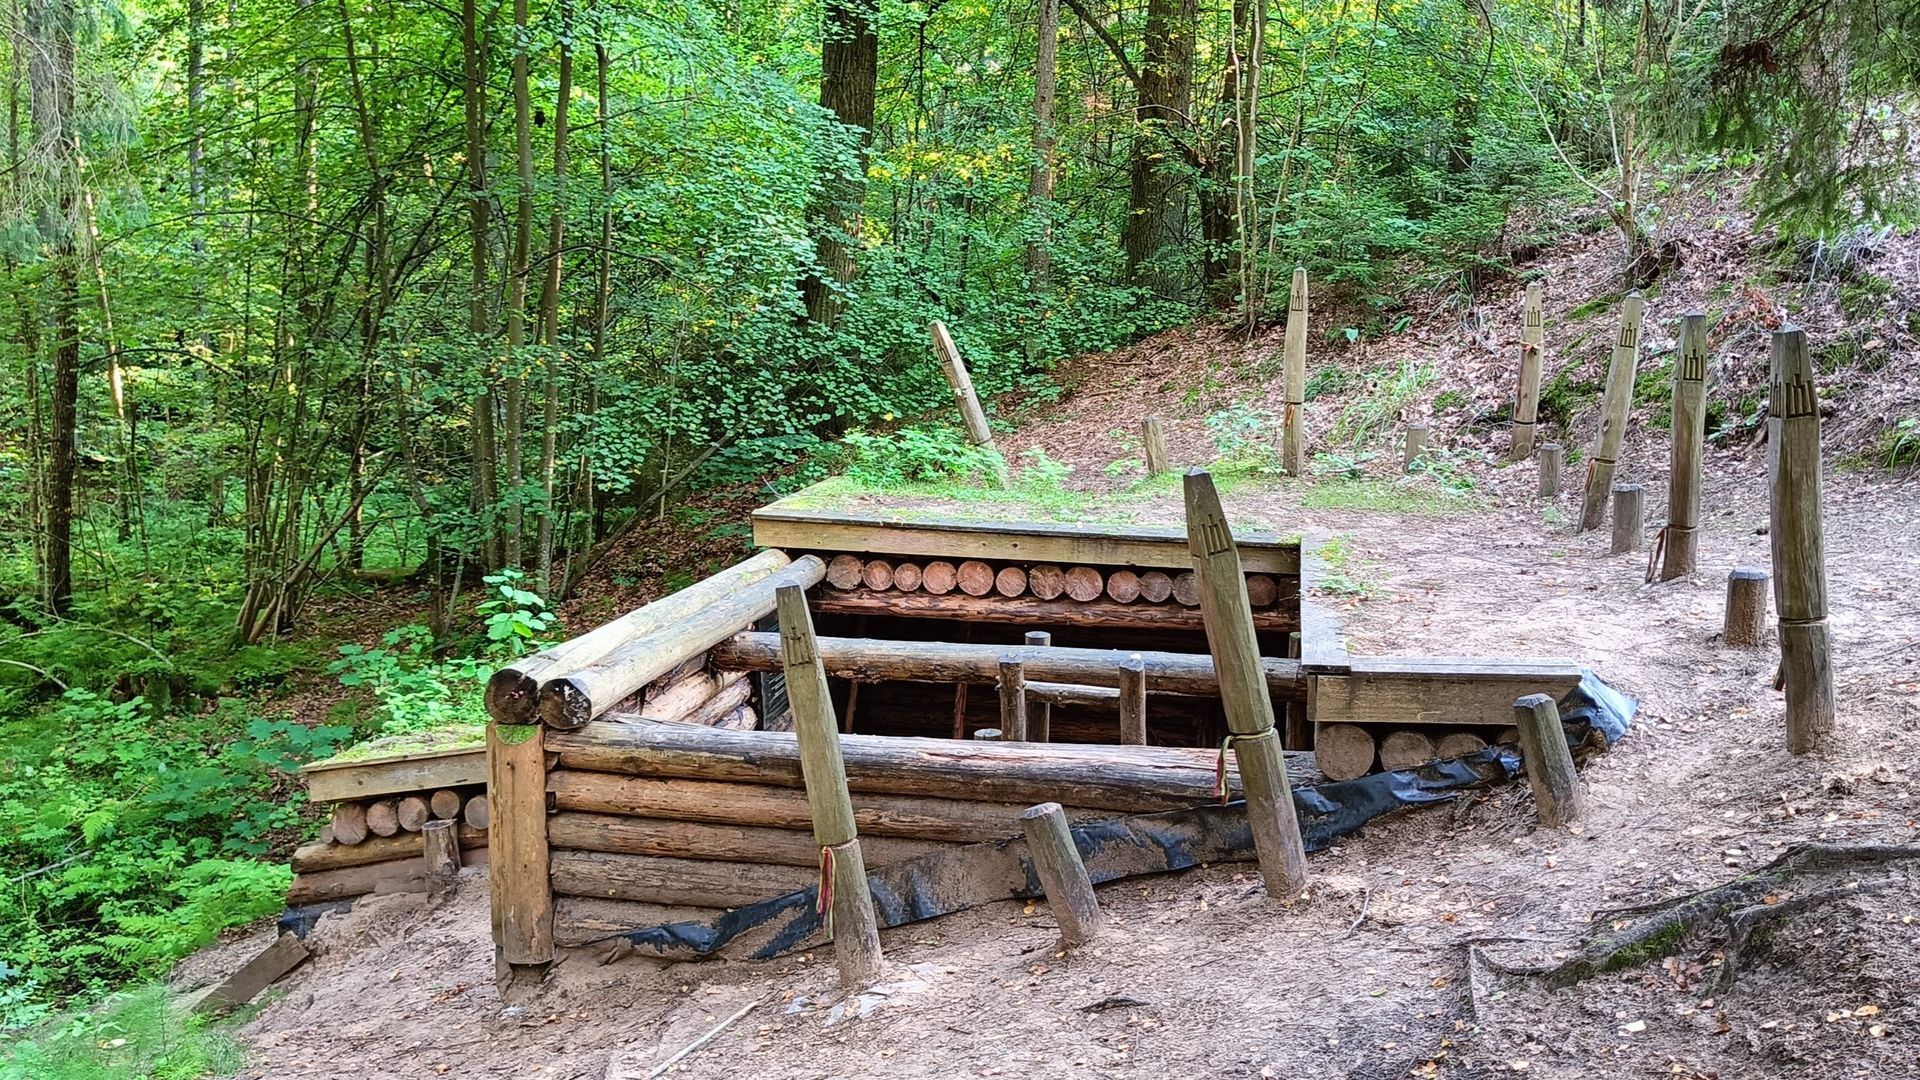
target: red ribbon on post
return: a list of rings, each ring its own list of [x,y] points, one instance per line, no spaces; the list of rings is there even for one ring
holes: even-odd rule
[[[831,938],[833,931],[833,913],[832,909],[834,853],[830,846],[822,846],[820,850],[820,876],[817,892],[816,912],[827,935]]]
[[[1222,740],[1216,763],[1216,770],[1214,792],[1220,803],[1224,806],[1229,800],[1229,787],[1226,774],[1228,750],[1237,739],[1244,737],[1255,737],[1250,735],[1229,734]]]

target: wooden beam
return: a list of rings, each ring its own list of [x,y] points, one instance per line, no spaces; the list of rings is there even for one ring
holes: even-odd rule
[[[1031,807],[1021,815],[1021,825],[1027,841],[1028,852],[1046,899],[1059,927],[1061,945],[1068,949],[1084,944],[1097,936],[1102,917],[1090,878],[1071,833],[1065,812],[1059,804],[1048,802]]]
[[[1317,725],[1335,723],[1483,725],[1501,727],[1511,723],[1513,698],[1529,693],[1546,693],[1557,700],[1580,683],[1581,671],[1577,664],[1556,661],[1488,660],[1437,658],[1410,659],[1354,657],[1349,674],[1315,675],[1311,709]]]
[[[759,863],[815,868],[820,864],[820,846],[809,832],[810,818],[804,816],[790,828],[742,823],[700,823],[619,813],[561,812],[551,815],[547,824],[552,848],[680,858]],[[875,866],[898,862],[956,845],[932,840],[863,835],[861,847],[868,863]]]
[[[1609,496],[1631,409],[1639,352],[1645,303],[1639,292],[1633,292],[1623,301],[1620,322],[1611,356],[1604,396],[1600,427],[1588,464],[1588,471],[1578,532],[1599,528],[1606,516]]]
[[[999,661],[1012,658],[1021,662],[1029,680],[1117,688],[1121,681],[1119,666],[1134,655],[1141,657],[1149,692],[1204,696],[1219,694],[1212,659],[1207,655],[1150,650],[1135,651],[1044,646],[1009,646],[855,638],[818,637],[819,653],[830,677],[866,682],[905,681],[993,685],[997,681]],[[719,644],[709,653],[712,664],[722,669],[767,672],[780,670],[778,634],[748,631]],[[1264,656],[1260,661],[1271,694],[1278,699],[1302,700],[1307,689],[1300,661]]]
[[[1704,444],[1708,328],[1706,314],[1692,310],[1682,318],[1679,359],[1675,366],[1672,396],[1670,475],[1667,524],[1662,536],[1660,580],[1669,580],[1692,573],[1696,569]]]
[[[546,752],[543,727],[536,725],[502,725],[496,722],[488,725],[490,889],[490,910],[501,986],[536,985],[538,972],[553,961],[555,954],[552,933],[552,891],[549,885],[549,851],[546,834]]]
[[[796,551],[855,552],[957,561],[970,558],[995,561],[1189,570],[1183,533],[1177,528],[1134,526],[1123,529],[1051,522],[991,522],[907,511],[818,509],[810,505],[806,490],[753,512],[754,540],[759,545]],[[1293,575],[1299,572],[1299,541],[1274,533],[1247,530],[1235,532],[1247,572]]]
[[[441,788],[483,784],[486,780],[486,751],[483,744],[458,748],[407,753],[385,758],[319,762],[302,768],[300,772],[312,802],[323,803],[362,799]]]
[[[1065,805],[1134,812],[1177,808],[1215,800],[1216,751],[1210,749],[1072,744],[983,743],[936,738],[848,735],[840,739],[851,791],[1028,804],[1055,800]],[[797,739],[790,733],[620,722],[597,721],[576,732],[550,733],[546,745],[558,754],[558,767],[662,778],[678,778],[801,787]],[[1289,755],[1305,777],[1312,755]],[[1237,788],[1239,774],[1229,765],[1229,784]]]
[[[1799,755],[1825,749],[1833,734],[1836,704],[1832,673],[1822,515],[1822,455],[1815,375],[1803,330],[1790,326],[1773,335],[1769,431],[1770,539],[1789,750]]]

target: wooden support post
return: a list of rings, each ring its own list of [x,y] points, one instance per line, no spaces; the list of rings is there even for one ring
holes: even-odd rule
[[[971,738],[976,741],[1004,741],[1002,730],[997,728],[982,728],[974,731]]]
[[[880,977],[883,962],[874,911],[855,822],[825,670],[818,656],[812,622],[803,589],[782,585],[776,597],[786,681],[816,843],[821,847],[821,876],[817,888],[829,891],[829,925],[844,986],[851,990],[869,985]]]
[[[1146,471],[1149,476],[1155,476],[1171,470],[1169,455],[1161,419],[1157,416],[1148,416],[1142,420],[1142,433]]]
[[[1765,571],[1749,568],[1737,568],[1730,572],[1727,583],[1723,621],[1723,640],[1728,646],[1753,647],[1762,644],[1765,634],[1769,575]]]
[[[1640,550],[1644,532],[1645,488],[1639,484],[1618,484],[1613,487],[1614,508],[1613,519],[1612,554],[1619,554]]]
[[[460,867],[457,823],[449,819],[436,819],[425,824],[422,831],[425,872],[429,897],[438,899],[453,890]]]
[[[1534,447],[1544,336],[1543,309],[1540,283],[1536,281],[1528,284],[1523,305],[1520,339],[1520,360],[1519,379],[1511,435],[1510,460],[1522,461],[1532,455]]]
[[[929,329],[933,345],[961,413],[972,442],[994,452],[997,459],[999,453],[983,410],[978,399],[965,364],[949,332],[942,321],[931,322]],[[1010,486],[1004,459],[998,459],[995,468],[997,484],[1001,487]]]
[[[1563,446],[1556,442],[1549,442],[1540,446],[1537,457],[1538,463],[1538,495],[1542,498],[1556,498],[1561,492],[1561,477],[1564,460]]]
[[[1305,853],[1264,675],[1239,553],[1210,474],[1200,469],[1187,473],[1184,486],[1189,543],[1200,588],[1203,617],[1219,683],[1229,735],[1226,745],[1234,749],[1246,797],[1248,817],[1265,886],[1270,898],[1290,900],[1304,891],[1308,880]],[[1297,289],[1305,276],[1296,272]]]
[[[1674,373],[1671,427],[1672,443],[1667,525],[1662,533],[1660,580],[1669,580],[1692,573],[1696,569],[1702,463],[1704,455],[1705,397],[1704,383],[1707,364],[1707,316],[1700,311],[1690,311],[1683,317],[1680,339],[1680,354]]]
[[[555,954],[549,844],[547,839],[546,758],[542,725],[501,724],[497,719],[487,728],[490,908],[501,992],[517,998],[536,990]]]
[[[1041,702],[1029,702],[1028,711],[1028,734],[1031,742],[1051,742],[1051,703]],[[1051,643],[1051,633],[1044,631],[1028,631],[1024,636],[1025,645],[1032,647],[1049,647]]]
[[[1070,948],[1087,943],[1096,936],[1101,920],[1100,909],[1086,868],[1072,837],[1066,815],[1060,804],[1049,802],[1028,808],[1020,817],[1034,869],[1059,928],[1061,946]]]
[[[1312,729],[1305,702],[1289,700],[1284,707],[1285,728],[1283,733],[1285,749],[1298,751],[1310,749],[1312,742]],[[1286,653],[1287,658],[1298,660],[1301,650],[1301,632],[1289,632]]]
[[[1146,671],[1143,657],[1137,653],[1131,655],[1120,664],[1119,676],[1120,742],[1124,745],[1147,745],[1147,711]]]
[[[1543,827],[1558,828],[1578,819],[1583,813],[1583,798],[1578,777],[1556,704],[1549,695],[1535,694],[1516,699],[1514,709],[1528,781],[1536,800],[1539,821]]]
[[[1835,721],[1821,499],[1822,469],[1817,391],[1804,331],[1791,325],[1773,336],[1769,436],[1770,496],[1770,536],[1789,750],[1797,755],[1822,750],[1829,741]]]
[[[1407,425],[1403,437],[1403,472],[1411,472],[1415,463],[1423,452],[1426,446],[1429,434],[1429,425],[1421,423]]]
[[[1029,737],[1024,667],[1021,662],[1013,660],[1002,660],[999,664],[998,684],[1001,716],[1001,730],[1006,741],[1021,742],[1029,741]]]
[[[1645,304],[1639,292],[1628,294],[1622,306],[1620,323],[1611,357],[1599,432],[1589,461],[1579,532],[1599,528],[1607,513],[1607,501],[1632,402]]]
[[[1282,464],[1288,475],[1296,477],[1304,475],[1305,448],[1304,411],[1306,348],[1308,329],[1308,285],[1306,269],[1297,266],[1293,272],[1283,350],[1284,376],[1284,408],[1282,444]]]

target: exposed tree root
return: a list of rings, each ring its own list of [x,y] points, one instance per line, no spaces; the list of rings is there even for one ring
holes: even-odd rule
[[[1717,978],[1722,989],[1734,980],[1741,956],[1755,932],[1770,922],[1837,900],[1867,894],[1893,883],[1891,878],[1808,891],[1788,888],[1797,879],[1892,862],[1920,859],[1920,845],[1855,845],[1809,844],[1793,847],[1770,863],[1727,883],[1661,903],[1598,913],[1596,929],[1588,932],[1568,959],[1549,965],[1504,965],[1482,955],[1481,963],[1504,974],[1538,978],[1550,986],[1564,989],[1598,973],[1636,966],[1688,948],[1716,942],[1724,958]],[[1625,913],[1639,916],[1625,921],[1615,917]]]

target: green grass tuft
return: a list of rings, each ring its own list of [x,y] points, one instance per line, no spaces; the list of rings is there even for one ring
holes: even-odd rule
[[[1301,506],[1308,509],[1343,509],[1413,514],[1438,514],[1468,511],[1477,507],[1477,502],[1472,496],[1458,491],[1436,490],[1431,486],[1377,479],[1323,481],[1302,493]]]
[[[179,999],[162,987],[152,986],[114,995],[91,1011],[48,1021],[0,1049],[0,1080],[191,1080],[233,1072],[244,1065],[244,1052],[235,1040],[180,1007]]]

